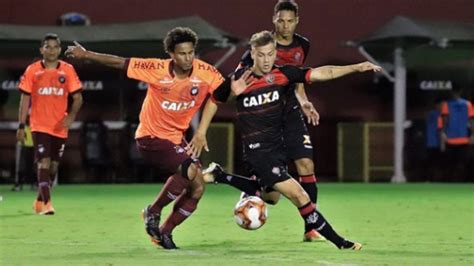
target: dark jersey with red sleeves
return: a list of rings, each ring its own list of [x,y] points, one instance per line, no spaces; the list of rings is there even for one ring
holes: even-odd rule
[[[245,151],[247,152],[251,150],[268,151],[281,145],[283,140],[283,122],[282,118],[286,103],[286,97],[283,96],[294,88],[291,84],[309,82],[310,69],[306,69],[288,65],[286,66],[277,66],[269,73],[262,76],[258,76],[254,75],[255,82],[236,98],[237,119],[237,123],[241,132]],[[239,77],[245,70],[241,69],[236,72],[236,77]]]
[[[277,54],[276,58],[275,65],[291,65],[300,67],[303,66],[309,52],[310,44],[308,39],[300,35],[295,33],[293,37],[293,42],[289,45],[285,46],[277,43]],[[240,67],[245,67],[253,65],[253,61],[250,54],[250,49],[248,49],[241,58]],[[297,105],[297,100],[295,96],[292,90],[287,96],[287,106],[288,112],[292,110],[293,106]]]

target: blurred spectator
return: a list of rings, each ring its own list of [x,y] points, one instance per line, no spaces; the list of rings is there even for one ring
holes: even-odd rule
[[[444,145],[441,141],[440,130],[442,129],[441,106],[441,100],[436,100],[434,103],[433,109],[428,113],[425,122],[425,137],[426,157],[423,171],[425,175],[427,181],[440,181],[442,178],[442,150],[444,150]]]
[[[446,168],[449,179],[450,178],[454,181],[467,181],[468,156],[470,137],[472,130],[472,119],[474,114],[472,108],[472,104],[465,99],[461,98],[461,91],[456,89],[457,90],[453,90],[451,99],[442,103],[441,112],[443,120],[441,136],[443,141],[446,145]]]
[[[102,121],[88,121],[83,124],[81,135],[81,153],[83,162],[87,169],[89,175],[97,182],[105,182],[111,168],[111,164],[110,153],[107,147],[107,129]]]

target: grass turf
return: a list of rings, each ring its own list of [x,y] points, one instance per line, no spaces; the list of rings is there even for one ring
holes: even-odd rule
[[[161,186],[154,184],[143,185],[61,185],[53,191],[53,201],[57,214],[53,216],[33,216],[31,208],[35,193],[30,191],[10,192],[8,186],[0,186],[0,194],[3,199],[0,203],[0,265],[220,265],[410,265],[474,265],[474,186],[470,184],[413,184],[401,185],[379,184],[320,184],[319,209],[341,235],[365,244],[361,252],[339,251],[330,242],[316,243],[302,243],[303,224],[296,209],[284,198],[278,205],[269,207],[269,219],[264,227],[256,231],[245,231],[234,224],[232,210],[239,196],[237,191],[224,185],[208,185],[206,193],[194,215],[174,231],[174,239],[181,250],[167,251],[152,246],[145,234],[140,215],[141,209],[153,200]]]

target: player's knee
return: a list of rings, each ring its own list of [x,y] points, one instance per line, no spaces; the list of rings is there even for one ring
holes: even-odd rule
[[[200,199],[204,193],[205,189],[205,185],[204,182],[195,182],[191,188],[191,192],[190,190],[191,197],[196,199]]]
[[[299,173],[302,174],[310,174],[314,173],[314,161],[308,158],[303,158],[295,161],[295,163]]]
[[[264,202],[271,205],[276,205],[279,201],[281,196],[280,196],[281,194],[277,192],[271,192],[269,193],[263,193],[261,197]]]
[[[310,201],[310,199],[307,193],[302,189],[297,189],[290,195],[289,196],[291,201],[298,206],[302,206]]]
[[[50,169],[51,165],[51,159],[49,158],[43,158],[38,161],[38,168],[41,169]]]

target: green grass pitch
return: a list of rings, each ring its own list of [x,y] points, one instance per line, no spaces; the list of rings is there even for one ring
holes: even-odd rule
[[[319,209],[341,235],[365,244],[361,252],[339,251],[330,242],[316,243],[302,243],[302,221],[297,211],[285,198],[278,205],[269,207],[269,220],[261,229],[254,231],[241,230],[234,222],[232,210],[240,195],[237,191],[224,185],[210,185],[195,214],[174,231],[174,239],[181,250],[167,251],[153,246],[146,235],[140,216],[141,209],[153,200],[161,186],[157,184],[139,185],[61,185],[53,190],[53,202],[57,212],[54,216],[33,216],[31,208],[35,193],[30,191],[10,192],[8,186],[0,186],[0,265],[213,265],[437,265],[474,265],[474,186],[470,184],[413,184],[401,185],[379,184],[320,184]]]

